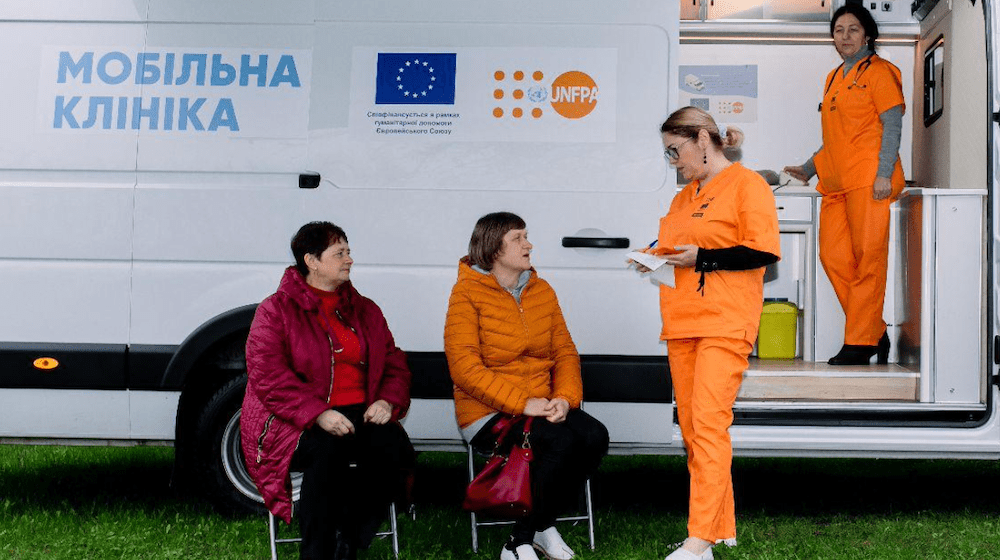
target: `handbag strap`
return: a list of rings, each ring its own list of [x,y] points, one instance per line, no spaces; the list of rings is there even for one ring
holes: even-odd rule
[[[496,456],[501,455],[500,450],[520,416],[508,416],[504,415],[492,428],[492,433],[497,434],[491,456]]]
[[[530,430],[533,419],[530,415],[526,420],[523,427],[523,440],[521,446],[525,449],[530,449],[530,444],[529,440]]]
[[[492,430],[497,436],[491,456],[501,455],[500,450],[506,441],[515,425],[522,417],[522,415],[504,416],[493,426]],[[521,447],[526,448],[530,448],[529,436],[532,423],[534,417],[528,416],[524,422],[522,430],[522,437]]]

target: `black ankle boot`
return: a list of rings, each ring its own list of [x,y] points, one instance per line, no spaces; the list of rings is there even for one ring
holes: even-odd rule
[[[890,341],[886,331],[884,332],[877,345],[877,364],[884,365],[888,363],[888,357],[890,346]]]
[[[877,345],[851,345],[845,344],[837,355],[828,360],[828,365],[844,366],[870,365],[870,360],[872,356],[877,356],[877,363],[883,365],[888,363],[888,355],[890,343],[887,332],[884,332]]]

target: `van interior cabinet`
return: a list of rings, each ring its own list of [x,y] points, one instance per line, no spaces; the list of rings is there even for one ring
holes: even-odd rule
[[[786,300],[795,304],[799,311],[796,338],[796,357],[808,361],[813,361],[815,324],[814,313],[814,292],[813,287],[815,275],[814,257],[815,239],[815,202],[818,193],[808,187],[800,187],[790,191],[783,189],[776,194],[776,205],[778,213],[782,256],[780,261],[768,267],[764,280],[764,298]]]
[[[900,363],[920,371],[919,402],[979,404],[985,398],[983,347],[986,311],[983,302],[985,252],[983,230],[985,190],[912,188],[905,191],[900,201],[904,218],[901,225],[905,248],[904,271],[902,275],[904,299],[899,341]]]

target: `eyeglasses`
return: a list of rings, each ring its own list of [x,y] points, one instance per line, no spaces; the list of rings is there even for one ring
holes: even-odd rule
[[[685,144],[693,140],[693,138],[689,138],[676,146],[669,146],[664,149],[664,157],[670,160],[677,160],[679,157],[678,149]]]

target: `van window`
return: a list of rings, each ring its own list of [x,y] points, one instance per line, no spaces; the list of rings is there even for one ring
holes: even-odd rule
[[[925,127],[929,126],[942,116],[944,107],[943,83],[944,79],[944,40],[943,35],[929,48],[924,57],[924,112],[923,117]]]

